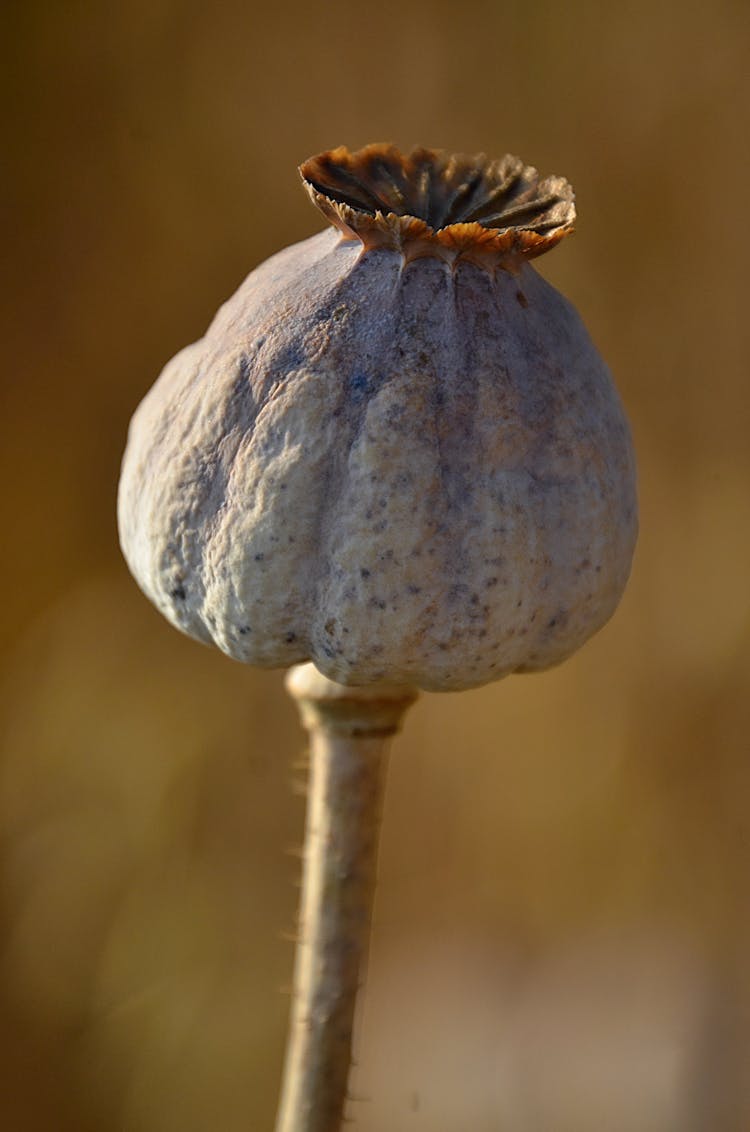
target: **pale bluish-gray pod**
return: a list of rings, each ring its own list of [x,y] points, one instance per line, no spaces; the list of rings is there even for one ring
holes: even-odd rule
[[[571,191],[561,177],[544,180],[512,157],[492,163],[421,150],[405,156],[382,145],[352,154],[340,149],[307,162],[302,171],[312,196],[335,226],[272,257],[255,270],[219,312],[204,337],[174,357],[141,404],[131,424],[118,495],[122,551],[142,589],[176,627],[244,662],[282,667],[308,660],[339,683],[403,682],[434,690],[474,687],[514,671],[543,669],[567,658],[610,618],[628,578],[637,528],[634,460],[628,426],[611,378],[573,307],[527,262],[569,231],[574,216]]]

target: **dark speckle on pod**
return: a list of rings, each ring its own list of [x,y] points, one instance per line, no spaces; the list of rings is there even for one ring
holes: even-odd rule
[[[575,310],[529,263],[571,231],[575,214],[572,190],[562,177],[543,178],[512,156],[493,161],[421,149],[405,155],[386,145],[352,153],[340,148],[302,165],[304,186],[333,227],[286,249],[256,269],[218,313],[204,337],[172,359],[133,417],[120,485],[119,518],[122,549],[142,589],[177,627],[247,663],[281,667],[309,659],[340,683],[403,682],[429,689],[456,689],[556,664],[582,645],[613,614],[628,577],[637,529],[634,461],[627,422],[612,381]]]

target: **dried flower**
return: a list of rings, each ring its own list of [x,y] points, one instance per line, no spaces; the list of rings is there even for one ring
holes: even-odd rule
[[[543,669],[566,658],[605,623],[618,604],[628,576],[637,530],[634,462],[627,422],[608,372],[573,307],[528,263],[571,231],[575,214],[571,187],[560,176],[543,179],[514,156],[491,161],[420,149],[404,156],[392,146],[374,145],[352,154],[342,147],[311,159],[300,168],[307,190],[333,226],[262,263],[218,313],[204,338],[174,357],[133,417],[120,488],[119,515],[123,551],[145,593],[177,627],[247,663],[283,667],[310,659],[327,677],[344,684],[399,682],[436,690],[476,686],[511,672]]]

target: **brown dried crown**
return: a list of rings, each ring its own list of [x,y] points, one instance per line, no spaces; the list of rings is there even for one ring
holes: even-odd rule
[[[311,157],[300,166],[300,175],[313,202],[347,239],[358,238],[367,249],[387,247],[401,251],[407,259],[432,255],[447,259],[467,258],[479,261],[529,259],[548,251],[573,229],[575,217],[574,191],[566,179],[555,175],[540,179],[536,170],[511,154],[492,161],[481,155],[472,157],[419,147],[406,155],[390,144],[372,144],[352,153],[344,146]]]

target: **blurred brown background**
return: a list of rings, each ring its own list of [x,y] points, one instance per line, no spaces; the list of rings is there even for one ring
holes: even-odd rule
[[[519,155],[570,178],[578,191],[579,234],[538,265],[578,306],[614,372],[633,424],[640,465],[642,532],[630,589],[612,624],[562,669],[453,696],[423,696],[394,750],[384,822],[378,909],[351,1114],[358,1132],[737,1132],[750,1128],[750,498],[747,184],[750,176],[750,9],[745,2],[541,3],[277,4],[10,0],[2,12],[6,215],[0,496],[4,515],[0,799],[0,1126],[16,1132],[261,1132],[272,1127],[285,1028],[292,948],[279,935],[293,923],[298,863],[284,851],[301,840],[303,804],[288,788],[303,740],[277,674],[246,670],[176,634],[143,599],[119,558],[114,517],[116,479],[129,416],[169,356],[202,333],[215,309],[258,261],[321,227],[298,183],[295,165],[321,148],[380,140]]]

